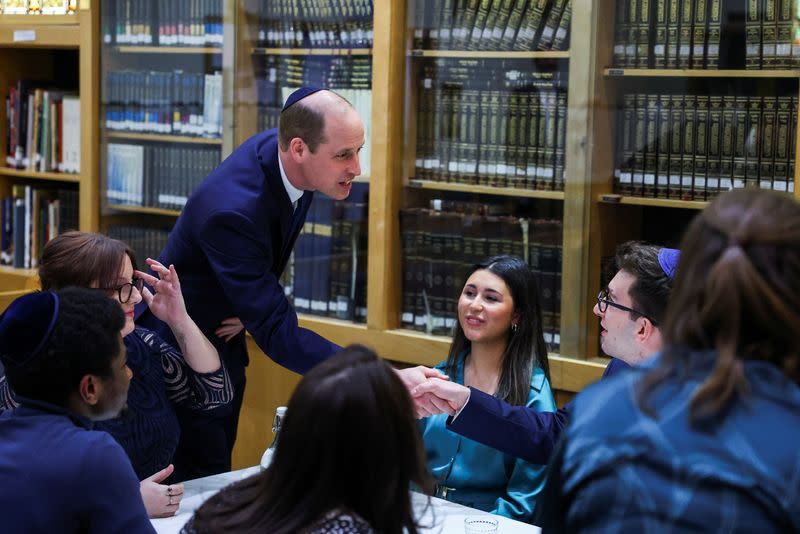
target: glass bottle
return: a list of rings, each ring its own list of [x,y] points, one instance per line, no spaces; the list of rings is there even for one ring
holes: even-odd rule
[[[283,419],[287,411],[287,407],[281,406],[276,409],[275,419],[274,417],[272,430],[274,434],[273,440],[262,456],[260,464],[262,471],[267,469],[270,464],[279,440],[279,434]]]

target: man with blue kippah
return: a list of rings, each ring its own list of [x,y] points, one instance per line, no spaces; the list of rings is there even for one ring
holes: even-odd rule
[[[303,86],[288,97],[281,113],[278,128],[260,132],[243,143],[210,174],[190,196],[158,260],[165,265],[173,265],[181,274],[181,286],[188,313],[215,346],[226,365],[235,389],[232,415],[203,415],[178,413],[182,434],[174,462],[176,479],[183,480],[230,470],[231,457],[245,385],[245,369],[248,359],[243,329],[247,330],[261,349],[278,364],[302,374],[338,350],[338,346],[311,331],[299,327],[296,315],[279,282],[316,191],[338,200],[348,198],[353,180],[361,173],[359,153],[365,141],[363,123],[350,103],[330,90]],[[137,310],[137,321],[170,341],[173,333],[145,309]]]
[[[600,320],[601,349],[612,358],[600,379],[604,379],[659,352],[662,346],[660,325],[664,317],[679,257],[679,251],[636,242],[622,243],[617,250],[616,260],[618,272],[599,294],[593,312]],[[512,406],[484,392],[435,378],[431,378],[411,391],[418,403],[425,399],[425,405],[431,413],[449,413],[447,428],[461,435],[536,464],[547,464],[571,413],[572,402],[555,412],[538,412],[523,406]]]
[[[23,296],[14,301],[0,318],[0,359],[20,407],[0,413],[0,531],[12,533],[74,533],[133,534],[154,532],[142,500],[139,481],[122,447],[106,432],[92,430],[92,422],[117,417],[125,406],[132,373],[127,365],[127,356],[120,332],[125,320],[119,304],[97,290],[70,288],[55,292],[38,292]]]

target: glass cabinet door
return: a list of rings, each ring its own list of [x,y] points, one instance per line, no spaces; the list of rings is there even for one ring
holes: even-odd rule
[[[565,153],[568,100],[571,1],[466,2],[409,0],[408,5],[407,104],[404,200],[400,215],[403,269],[401,326],[431,334],[450,335],[457,321],[456,306],[469,266],[495,255],[508,254],[523,258],[537,274],[545,337],[551,351],[559,350],[560,337],[561,276],[565,177]]]
[[[366,319],[367,263],[367,225],[370,167],[370,122],[372,115],[372,44],[373,4],[371,0],[338,1],[329,2],[298,0],[243,0],[239,2],[236,90],[237,112],[236,138],[239,143],[258,132],[277,127],[283,102],[296,88],[308,85],[327,88],[347,99],[358,112],[365,126],[365,145],[360,155],[361,175],[357,178],[347,199],[338,201],[316,194],[303,229],[296,243],[292,259],[283,276],[283,286],[298,313],[364,323]]]
[[[226,0],[102,0],[101,5],[101,83],[102,87],[101,136],[102,208],[105,228],[110,235],[128,242],[141,258],[156,257],[165,244],[168,232],[192,191],[222,159],[224,98],[223,73],[223,46],[233,46],[223,41]]]

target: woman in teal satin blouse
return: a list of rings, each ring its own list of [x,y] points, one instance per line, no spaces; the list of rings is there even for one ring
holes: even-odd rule
[[[438,366],[455,382],[488,392],[514,405],[525,405],[541,411],[556,411],[556,406],[550,386],[547,352],[543,337],[539,292],[532,270],[523,260],[512,256],[497,256],[472,267],[458,301],[458,321],[447,360]],[[546,479],[546,466],[528,463],[456,434],[446,429],[446,414],[427,417],[421,424],[429,468],[437,482],[437,495],[458,503],[528,522],[533,518],[537,497]]]

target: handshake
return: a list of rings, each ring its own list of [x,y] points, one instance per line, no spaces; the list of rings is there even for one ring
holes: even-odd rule
[[[445,413],[451,416],[455,415],[468,401],[470,394],[469,388],[450,381],[448,377],[437,370],[421,366],[396,370],[396,372],[410,393],[418,417],[427,417],[433,415]]]

